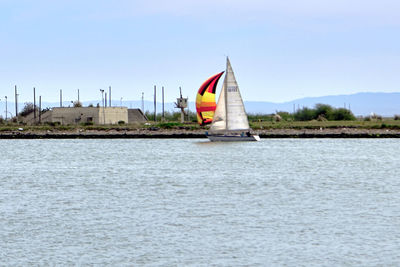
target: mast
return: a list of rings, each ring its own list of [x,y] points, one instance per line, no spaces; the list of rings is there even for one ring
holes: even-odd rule
[[[227,93],[228,81],[228,77],[227,77],[229,74],[228,69],[229,59],[227,56],[226,71],[226,76],[224,80],[224,84],[223,89],[224,89],[225,105],[225,117],[226,115],[225,122],[225,130],[229,129],[228,128],[228,108]]]

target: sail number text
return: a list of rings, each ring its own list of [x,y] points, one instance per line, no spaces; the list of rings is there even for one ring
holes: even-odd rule
[[[237,92],[238,90],[237,86],[228,86],[227,89],[228,92]]]

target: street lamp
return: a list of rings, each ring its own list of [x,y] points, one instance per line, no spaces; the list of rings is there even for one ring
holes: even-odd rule
[[[100,89],[100,91],[102,94],[102,104],[104,108],[104,90],[102,89]]]

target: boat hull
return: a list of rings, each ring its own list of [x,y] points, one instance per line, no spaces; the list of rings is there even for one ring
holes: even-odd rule
[[[254,135],[246,136],[248,135],[243,136],[239,135],[209,135],[207,134],[208,139],[213,142],[232,142],[251,141],[260,141],[260,137],[258,135]]]

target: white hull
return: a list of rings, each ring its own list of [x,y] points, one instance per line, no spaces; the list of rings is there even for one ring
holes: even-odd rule
[[[244,136],[238,135],[208,135],[206,136],[210,139],[209,140],[214,142],[217,141],[229,142],[246,141],[260,141],[260,137],[257,135]]]

